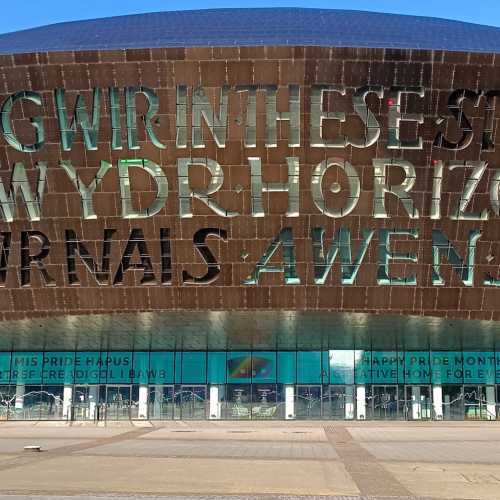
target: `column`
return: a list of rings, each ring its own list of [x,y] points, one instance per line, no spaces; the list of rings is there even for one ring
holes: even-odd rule
[[[412,398],[411,402],[412,420],[418,420],[422,418],[421,392],[420,386],[412,386],[411,391],[411,398]]]
[[[72,406],[73,392],[73,387],[70,385],[65,385],[63,391],[63,405],[62,418],[69,421],[72,417],[71,410]]]
[[[354,386],[346,386],[345,391],[345,414],[344,418],[347,420],[351,420],[354,419],[355,404],[354,403]]]
[[[16,386],[15,401],[15,409],[18,410],[22,410],[24,406],[24,401],[25,387],[24,383]]]
[[[148,385],[139,385],[138,416],[139,419],[148,419]]]
[[[209,419],[216,420],[221,420],[221,411],[222,405],[220,399],[220,395],[221,391],[218,385],[210,385],[209,392]]]
[[[90,386],[89,389],[89,412],[87,417],[89,420],[93,420],[97,418],[97,406],[99,402],[99,393],[98,386]]]
[[[488,418],[490,420],[495,420],[496,418],[496,409],[495,386],[487,386],[486,389],[486,398]]]
[[[433,403],[435,418],[437,420],[443,420],[443,401],[442,386],[438,385],[434,385],[432,388],[433,398]]]
[[[285,419],[287,420],[295,418],[295,387],[292,385],[285,385]]]
[[[366,419],[366,387],[363,385],[357,385],[356,388],[356,417],[358,420],[362,420]]]

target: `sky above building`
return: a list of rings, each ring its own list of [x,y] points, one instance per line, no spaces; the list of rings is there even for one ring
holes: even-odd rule
[[[82,2],[67,2],[67,0],[29,0],[22,6],[17,2],[6,2],[2,7],[2,16],[0,16],[0,34],[60,22],[158,11],[215,8],[246,7],[307,7],[311,8],[354,9],[402,14],[439,17],[495,26],[500,26],[500,0],[482,0],[475,2],[460,0],[371,0],[306,0],[257,0],[247,1],[225,0],[140,0],[86,0]]]

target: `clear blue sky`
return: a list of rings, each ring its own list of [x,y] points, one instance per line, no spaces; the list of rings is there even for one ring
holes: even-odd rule
[[[266,7],[281,6],[327,8],[344,8],[427,16],[440,17],[496,26],[500,26],[500,0],[360,0],[245,0],[238,2],[234,0],[69,0],[3,0],[0,18],[0,33],[9,32],[58,22],[166,10],[177,10],[232,7]]]

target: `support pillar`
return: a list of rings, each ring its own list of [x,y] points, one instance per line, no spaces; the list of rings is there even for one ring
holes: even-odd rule
[[[71,412],[73,396],[73,387],[70,385],[65,385],[63,391],[63,401],[62,418],[65,420],[71,420],[72,416]]]
[[[443,420],[443,399],[442,386],[438,385],[434,385],[432,388],[433,396],[433,405],[435,417],[436,420]]]
[[[89,403],[88,418],[89,420],[93,420],[97,418],[97,406],[99,402],[99,390],[98,386],[90,386],[89,389]]]
[[[359,420],[366,420],[366,387],[363,385],[357,385],[356,388],[356,418]]]
[[[487,386],[486,389],[486,398],[487,410],[488,416],[486,417],[490,420],[495,420],[496,418],[496,405],[495,390],[495,386]]]
[[[220,393],[219,386],[215,385],[211,385],[209,391],[209,419],[214,420],[221,420],[221,408]]]
[[[24,403],[25,387],[24,383],[16,386],[15,401],[15,409],[18,410],[22,410],[24,407]]]
[[[354,393],[354,386],[346,386],[345,391],[345,413],[344,417],[346,420],[350,420],[354,419],[355,408]]]
[[[138,412],[138,419],[148,419],[148,385],[139,385]]]
[[[412,398],[411,403],[412,420],[420,420],[422,417],[421,391],[420,386],[412,386],[411,391],[412,392],[411,397]]]
[[[285,385],[285,419],[290,420],[295,418],[295,387],[292,385]]]

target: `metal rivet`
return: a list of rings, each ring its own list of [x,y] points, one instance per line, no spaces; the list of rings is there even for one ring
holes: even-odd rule
[[[340,183],[336,182],[333,182],[330,187],[330,191],[335,194],[340,192],[341,191],[341,187]]]

